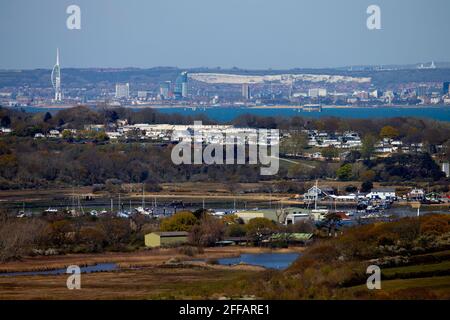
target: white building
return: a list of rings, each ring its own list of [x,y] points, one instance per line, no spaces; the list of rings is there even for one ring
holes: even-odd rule
[[[312,186],[303,196],[304,201],[310,201],[319,200],[326,196],[329,196],[334,194],[334,190],[332,188],[328,187],[324,187],[320,188],[315,186]]]
[[[449,162],[446,162],[442,163],[442,170],[445,174],[447,178],[450,177],[450,166]]]
[[[396,198],[395,188],[390,188],[386,187],[388,188],[380,188],[372,189],[370,193],[365,197],[370,198],[378,198],[382,200],[385,200],[392,199]]]
[[[38,139],[41,138],[45,138],[45,135],[41,133],[36,133],[34,137],[34,138]]]
[[[121,137],[123,135],[119,132],[106,132],[106,136],[107,135],[109,139],[115,140]]]
[[[147,100],[148,94],[148,92],[146,91],[138,91],[138,99],[141,100]]]
[[[129,99],[129,83],[122,84],[118,83],[117,85],[116,83],[115,96],[118,99]]]
[[[57,130],[50,130],[48,135],[46,135],[50,138],[59,138],[61,137],[61,133]]]
[[[297,209],[298,210],[293,210],[287,214],[284,221],[285,225],[295,224],[299,222],[306,221],[310,221],[311,219],[311,213],[309,210],[305,210]]]
[[[407,196],[410,201],[419,201],[424,199],[425,197],[425,193],[423,189],[414,188],[409,192]]]
[[[326,89],[318,88],[313,88],[308,90],[308,96],[314,98],[320,97],[324,97],[327,96],[327,91]]]

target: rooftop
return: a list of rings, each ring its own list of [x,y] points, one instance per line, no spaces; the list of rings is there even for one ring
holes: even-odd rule
[[[175,231],[171,232],[153,232],[153,233],[158,235],[162,237],[169,237],[184,236],[188,236],[188,232],[182,231]]]

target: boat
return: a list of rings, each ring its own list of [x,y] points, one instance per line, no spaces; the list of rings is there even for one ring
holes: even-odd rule
[[[152,215],[152,211],[147,208],[139,207],[135,208],[134,211],[135,211],[139,214],[146,215]]]
[[[325,217],[329,212],[329,210],[327,209],[314,209],[312,210],[311,211],[311,217],[312,217],[314,221],[321,221],[325,219]]]
[[[126,211],[118,211],[116,215],[117,217],[124,218],[129,218],[130,216],[130,214]]]

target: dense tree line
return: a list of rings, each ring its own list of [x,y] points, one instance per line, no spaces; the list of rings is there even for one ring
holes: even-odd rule
[[[156,145],[148,143],[103,143],[103,139],[93,138],[83,143],[75,143],[68,137],[58,140],[37,140],[32,138],[36,132],[46,132],[53,128],[71,128],[82,129],[87,124],[108,124],[120,119],[127,119],[129,123],[162,123],[191,124],[195,119],[180,115],[166,114],[150,109],[138,111],[123,108],[92,110],[84,106],[60,111],[56,113],[28,113],[21,111],[0,108],[0,120],[2,125],[13,128],[14,134],[0,137],[0,185],[2,189],[43,187],[58,185],[82,185],[105,184],[112,179],[127,183],[144,183],[156,185],[160,182],[199,181],[240,182],[256,182],[269,177],[261,177],[259,167],[251,165],[173,165],[170,156],[173,145]],[[278,176],[269,178],[305,180],[320,178],[338,178],[342,180],[381,181],[401,181],[405,180],[436,181],[443,178],[438,167],[429,154],[439,150],[439,157],[450,159],[450,127],[449,123],[410,118],[370,119],[361,120],[353,119],[325,118],[321,119],[265,117],[245,115],[235,119],[232,123],[238,126],[276,128],[293,132],[292,139],[282,145],[282,149],[295,153],[308,146],[306,137],[299,131],[305,129],[317,129],[332,132],[336,131],[355,130],[363,136],[363,148],[359,151],[352,151],[342,163],[328,161],[309,166],[296,165],[280,167]],[[404,154],[376,160],[372,158],[374,142],[383,137],[401,139],[407,142],[423,142],[428,153]],[[331,159],[337,155],[337,150],[324,148],[323,155]],[[203,123],[215,122],[202,117]]]

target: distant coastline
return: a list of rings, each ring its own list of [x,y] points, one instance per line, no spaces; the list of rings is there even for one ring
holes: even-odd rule
[[[143,104],[141,105],[124,105],[123,108],[140,109],[144,109],[148,108],[157,109],[227,109],[225,108],[234,109],[302,109],[305,107],[301,105],[252,105],[248,106],[242,105],[210,105],[206,106],[200,105],[180,105],[182,104],[174,105],[162,104],[158,105],[148,104]],[[450,105],[440,104],[442,105],[382,105],[366,106],[344,105],[322,105],[321,108],[324,109],[377,109],[381,108],[390,109],[420,109],[443,108],[450,108]],[[60,105],[41,105],[22,107],[14,107],[0,106],[13,109],[53,109],[57,110],[62,109],[68,109],[85,104],[74,104],[66,105],[62,104]]]
[[[157,110],[162,113],[171,114],[178,114],[196,117],[204,115],[213,120],[221,122],[227,122],[232,121],[236,118],[248,114],[263,117],[291,117],[322,118],[326,117],[347,118],[363,119],[380,118],[409,117],[427,119],[450,122],[450,105],[444,105],[384,106],[359,107],[357,106],[322,106],[321,110],[308,109],[304,109],[300,106],[286,106],[282,105],[276,106],[267,105],[263,106],[198,106],[176,105],[141,105],[139,106],[132,105],[124,107],[137,110],[150,109]],[[74,105],[52,105],[48,106],[20,107],[16,109],[22,109],[28,112],[54,112],[72,107]]]
[[[302,109],[305,107],[301,105],[268,105],[246,106],[226,105],[204,106],[169,105],[127,105],[126,108],[141,109],[145,108],[164,109],[182,108],[193,109],[201,109],[205,108],[209,109],[220,108],[227,108],[234,109],[236,108],[243,109]],[[450,105],[378,105],[372,106],[334,105],[323,105],[321,109],[358,109],[389,108],[400,108],[411,109],[434,108],[442,108],[446,107],[450,108]]]

